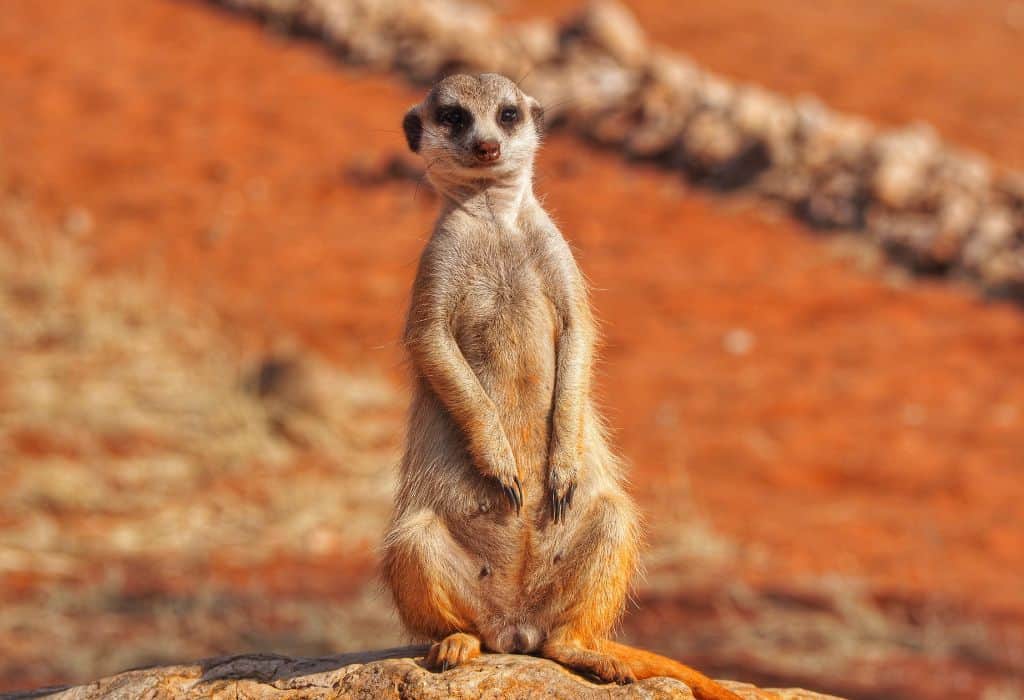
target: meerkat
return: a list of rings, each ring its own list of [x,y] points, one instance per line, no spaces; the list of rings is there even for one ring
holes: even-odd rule
[[[541,135],[543,108],[510,80],[497,74],[447,76],[404,116],[403,127],[409,148],[425,160],[427,177],[441,198],[441,214],[421,256],[403,338],[415,380],[394,511],[383,545],[382,572],[404,626],[415,636],[435,641],[425,660],[429,667],[447,670],[487,651],[540,655],[608,682],[626,683],[651,676],[672,676],[689,684],[699,698],[738,700],[738,696],[682,663],[610,641],[609,636],[622,611],[637,565],[639,538],[638,511],[624,489],[620,463],[610,448],[590,391],[596,331],[586,284],[567,243],[533,193],[533,166]]]

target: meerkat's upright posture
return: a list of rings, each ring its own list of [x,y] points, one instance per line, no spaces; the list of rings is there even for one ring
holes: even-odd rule
[[[739,700],[737,696],[696,671],[664,657],[611,642],[607,637],[621,612],[637,565],[638,511],[622,488],[619,464],[609,447],[590,393],[595,329],[584,281],[565,240],[532,193],[532,176],[542,117],[541,106],[509,80],[496,74],[450,76],[436,84],[424,101],[407,112],[403,124],[409,147],[425,159],[428,177],[442,199],[442,212],[421,258],[404,337],[416,379],[395,511],[384,543],[383,572],[404,624],[412,633],[435,641],[426,662],[447,669],[475,657],[482,650],[538,654],[608,681],[623,682],[664,674],[684,680],[702,698]]]

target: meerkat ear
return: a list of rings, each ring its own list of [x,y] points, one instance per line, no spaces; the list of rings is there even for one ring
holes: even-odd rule
[[[527,99],[533,122],[538,135],[543,134],[545,125],[544,118],[544,109],[536,99],[532,97],[528,97]]]
[[[419,114],[419,106],[417,105],[409,110],[404,117],[402,124],[403,130],[409,147],[412,152],[418,152],[420,145],[423,129],[422,119]]]

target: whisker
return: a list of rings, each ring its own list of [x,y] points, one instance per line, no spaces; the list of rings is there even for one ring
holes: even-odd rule
[[[418,195],[419,190],[423,183],[423,182],[427,180],[427,174],[431,168],[444,159],[443,157],[439,156],[426,163],[423,175],[417,179],[416,186],[414,190],[412,201],[415,203]]]
[[[579,101],[579,97],[570,97],[563,100],[561,100],[552,104],[546,104],[541,106],[546,110],[555,110],[567,105],[570,105]]]
[[[522,81],[526,79],[537,67],[538,64],[535,63],[527,69],[526,73],[516,80],[514,82],[518,88],[522,89],[521,86]]]

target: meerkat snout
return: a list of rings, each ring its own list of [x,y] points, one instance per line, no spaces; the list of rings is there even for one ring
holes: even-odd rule
[[[427,163],[427,175],[436,186],[449,185],[465,181],[484,182],[519,174],[532,168],[533,158],[539,145],[543,110],[535,99],[527,95],[512,80],[497,74],[452,75],[438,82],[423,101],[409,110],[403,121],[403,129],[409,148],[422,156]]]
[[[478,141],[474,147],[474,153],[478,161],[482,163],[492,163],[497,161],[500,156],[500,143],[495,140],[486,140],[484,141]]]

